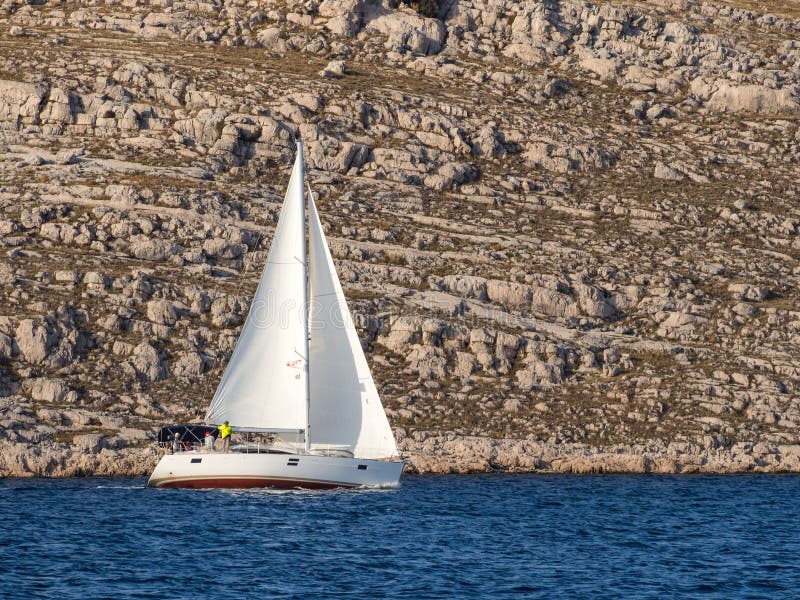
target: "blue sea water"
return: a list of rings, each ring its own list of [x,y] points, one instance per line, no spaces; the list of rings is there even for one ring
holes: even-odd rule
[[[492,475],[488,476],[408,476],[397,490],[279,491],[206,491],[146,489],[144,479],[0,480],[0,519],[4,540],[0,546],[0,598],[492,598],[800,598],[800,476],[590,476]]]

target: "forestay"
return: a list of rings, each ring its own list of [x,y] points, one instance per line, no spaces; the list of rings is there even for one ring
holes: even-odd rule
[[[302,146],[298,143],[298,152],[266,265],[238,342],[207,413],[206,422],[218,424],[226,420],[238,430],[300,430],[306,427],[306,355],[307,315],[305,211],[304,202],[304,172]]]

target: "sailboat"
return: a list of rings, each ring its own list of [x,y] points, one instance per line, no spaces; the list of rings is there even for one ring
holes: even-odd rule
[[[234,444],[226,453],[202,448],[163,455],[147,483],[154,487],[213,488],[292,487],[315,488],[350,487],[388,487],[397,486],[404,466],[363,351],[334,266],[310,187],[307,197],[302,143],[298,141],[295,161],[265,267],[241,333],[204,420],[209,431],[227,421],[237,437],[247,435],[262,436],[266,443]],[[306,203],[308,211],[308,253],[306,241]]]

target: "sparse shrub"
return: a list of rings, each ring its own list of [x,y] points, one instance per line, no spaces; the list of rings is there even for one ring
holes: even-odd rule
[[[440,7],[439,0],[420,0],[414,4],[416,4],[417,11],[422,15],[426,17],[438,17]]]
[[[225,126],[225,125],[224,121],[218,121],[214,123],[214,127],[217,139],[219,139],[222,135],[223,130]]]

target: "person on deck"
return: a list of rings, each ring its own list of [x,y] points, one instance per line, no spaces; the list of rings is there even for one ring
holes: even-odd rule
[[[217,427],[220,432],[222,441],[222,452],[228,452],[230,447],[230,443],[232,431],[232,427],[230,426],[227,420],[221,425]]]
[[[178,453],[181,449],[181,442],[180,435],[179,433],[175,433],[173,440],[173,446],[172,444],[173,453]]]

